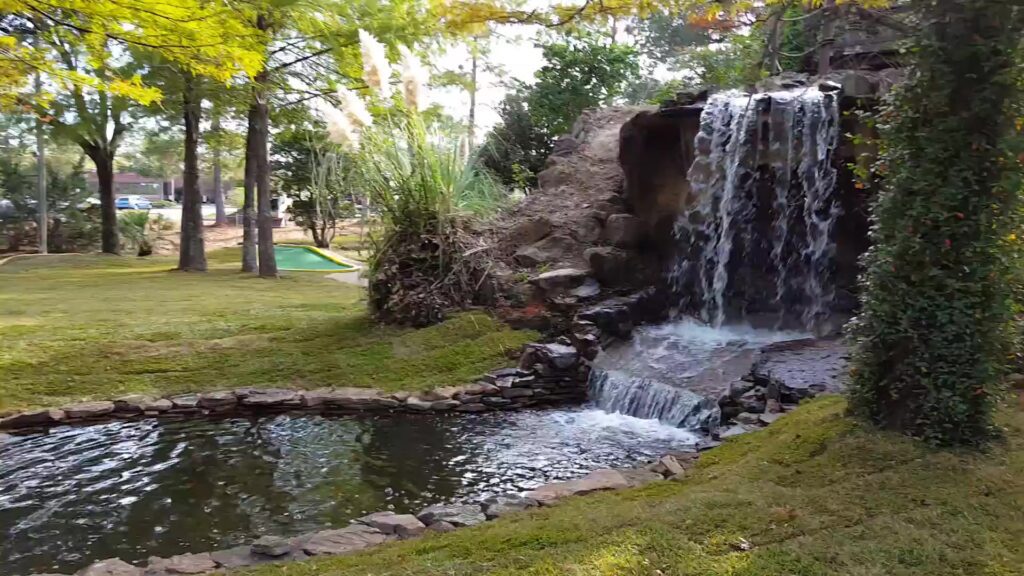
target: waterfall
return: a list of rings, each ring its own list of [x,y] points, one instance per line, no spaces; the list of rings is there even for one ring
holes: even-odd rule
[[[709,429],[715,427],[720,419],[720,411],[716,399],[700,396],[686,389],[676,387],[648,378],[632,376],[616,371],[596,369],[591,373],[589,394],[597,408],[610,413],[618,413],[644,419],[654,419],[671,426],[689,429]]]
[[[688,173],[692,197],[697,200],[678,220],[674,231],[682,253],[671,274],[684,307],[715,327],[747,311],[748,306],[773,307],[781,314],[806,328],[813,328],[827,318],[835,290],[831,280],[834,250],[833,226],[841,211],[835,192],[837,170],[833,158],[839,135],[839,114],[836,96],[811,87],[797,90],[749,95],[731,91],[711,97],[702,113],[699,132],[695,140],[695,159]],[[746,268],[749,277],[768,276],[765,287],[739,277]],[[763,254],[757,252],[767,245],[771,249]]]

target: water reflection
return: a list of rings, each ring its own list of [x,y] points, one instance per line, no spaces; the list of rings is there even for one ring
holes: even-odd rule
[[[627,465],[694,442],[692,434],[653,422],[583,409],[438,417],[431,416],[355,417],[281,416],[256,420],[245,419],[118,422],[79,428],[66,427],[0,444],[0,561],[5,573],[72,572],[96,559],[115,557],[133,560],[236,546],[263,534],[289,535],[340,525],[368,512],[389,509],[407,513],[439,501],[475,501],[491,494],[525,490],[545,482],[576,477],[594,468]]]

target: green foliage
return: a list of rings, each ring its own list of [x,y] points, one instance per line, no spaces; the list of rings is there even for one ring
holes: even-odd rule
[[[574,122],[585,109],[611,104],[622,95],[630,80],[639,75],[639,65],[636,51],[630,46],[615,44],[593,35],[584,34],[541,45],[546,63],[536,74],[535,84],[516,86],[505,98],[499,108],[500,122],[488,137],[482,152],[484,165],[507,186],[520,188],[536,186],[536,178],[552,148],[555,138],[570,131]]]
[[[119,212],[118,217],[119,230],[125,247],[135,251],[138,256],[148,256],[152,254],[154,242],[159,233],[173,229],[173,224],[161,215],[152,215],[147,211],[130,210]]]
[[[98,241],[98,228],[93,211],[83,209],[85,201],[89,196],[82,173],[82,162],[80,157],[77,163],[68,171],[59,166],[47,163],[47,205],[49,220],[49,249],[54,252],[87,251],[93,249]],[[10,203],[11,211],[0,214],[0,233],[8,250],[36,244],[36,222],[38,218],[38,194],[35,175],[35,166],[25,164],[18,156],[0,155],[0,199]]]
[[[610,104],[619,96],[629,80],[639,74],[639,66],[635,50],[630,46],[612,43],[592,35],[583,35],[543,45],[542,50],[546,64],[539,69],[529,98],[529,110],[540,130],[552,137],[568,132],[579,115],[585,109]]]
[[[992,416],[1007,355],[1015,242],[1018,228],[1021,167],[1019,133],[1010,138],[1021,93],[1018,56],[1021,10],[998,0],[953,0],[943,4],[916,2],[921,20],[928,23],[914,46],[915,72],[880,116],[884,150],[882,165],[886,179],[873,207],[872,247],[866,257],[863,312],[852,327],[857,342],[851,394],[853,410],[870,421],[942,444],[980,444],[991,436]]]
[[[489,134],[481,150],[481,158],[483,165],[505,185],[517,189],[527,189],[536,186],[536,175],[542,170],[553,145],[553,139],[535,123],[528,107],[530,94],[528,86],[520,85],[505,95],[499,106],[498,112],[500,121]]]

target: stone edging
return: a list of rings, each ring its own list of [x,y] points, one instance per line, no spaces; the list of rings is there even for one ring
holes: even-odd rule
[[[349,527],[320,531],[289,538],[265,536],[248,545],[211,552],[182,554],[168,558],[150,557],[144,569],[116,558],[99,561],[77,572],[75,576],[168,576],[186,574],[205,574],[216,571],[264,564],[303,560],[313,557],[349,554],[389,542],[416,538],[430,532],[446,533],[462,527],[471,526],[535,507],[551,505],[566,497],[642,486],[652,482],[683,479],[699,457],[698,452],[679,452],[665,455],[651,463],[632,469],[608,469],[596,470],[579,479],[543,485],[523,495],[511,494],[490,497],[477,504],[441,504],[429,506],[415,515],[378,512],[353,520]]]
[[[468,385],[444,387],[426,392],[407,392],[385,393],[375,389],[355,388],[328,388],[304,391],[277,388],[265,389],[244,388],[158,398],[142,395],[131,395],[109,400],[87,402],[56,408],[21,412],[0,419],[0,430],[20,430],[49,427],[62,424],[95,423],[113,419],[157,417],[192,417],[210,415],[256,414],[298,410],[323,413],[352,413],[356,412],[403,413],[479,412],[525,408],[585,401],[590,368],[586,360],[565,338],[551,344],[533,343],[525,345],[518,367],[498,370],[485,375],[478,381]]]

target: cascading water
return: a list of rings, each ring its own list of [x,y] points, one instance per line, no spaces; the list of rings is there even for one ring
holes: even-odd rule
[[[836,96],[811,87],[797,90],[749,95],[732,92],[712,96],[702,113],[700,130],[695,142],[696,157],[688,175],[695,204],[679,218],[675,231],[682,253],[671,275],[685,308],[717,327],[744,314],[753,302],[766,299],[804,328],[814,330],[827,315],[834,295],[831,272],[834,251],[833,226],[841,210],[835,194],[837,171],[833,158],[839,135],[839,116]],[[755,286],[743,284],[739,269],[763,264],[757,260],[766,245],[771,267],[757,269],[774,277],[773,294],[757,294]]]
[[[690,319],[661,325],[641,327],[635,331],[632,340],[605,349],[595,361],[590,382],[590,397],[598,409],[648,419],[656,419],[667,425],[691,429],[715,429],[721,417],[717,401],[722,386],[740,378],[748,373],[759,348],[772,342],[801,338],[802,334],[735,326],[715,328]]]
[[[590,396],[598,408],[687,428],[715,429],[721,417],[717,399],[729,383],[747,374],[759,349],[769,343],[806,337],[806,332],[825,328],[834,296],[834,224],[841,211],[836,191],[837,168],[834,156],[840,135],[837,95],[809,87],[796,90],[750,95],[732,92],[712,96],[705,106],[694,145],[695,159],[689,170],[690,196],[674,230],[680,255],[669,276],[680,297],[682,311],[699,316],[704,323],[691,319],[637,329],[631,341],[613,346],[600,353],[592,370]],[[734,324],[767,314],[777,314],[775,329],[759,330]],[[800,332],[781,332],[782,327],[797,328]]]

